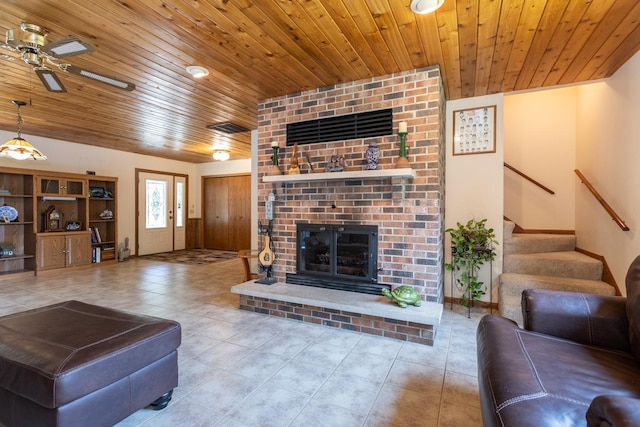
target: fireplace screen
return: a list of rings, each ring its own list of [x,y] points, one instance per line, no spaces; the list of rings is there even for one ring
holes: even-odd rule
[[[298,281],[317,286],[365,292],[367,288],[371,288],[371,293],[379,293],[379,286],[370,286],[377,285],[377,226],[312,224],[297,224],[297,274],[292,276],[296,276]]]

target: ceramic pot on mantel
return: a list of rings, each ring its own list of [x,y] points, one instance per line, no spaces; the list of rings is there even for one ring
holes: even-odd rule
[[[365,162],[366,160],[365,170],[378,170],[378,163],[380,156],[380,151],[375,141],[370,143],[368,148],[365,153]]]

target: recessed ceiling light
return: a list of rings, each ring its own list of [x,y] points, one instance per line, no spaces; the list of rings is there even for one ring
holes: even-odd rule
[[[209,74],[209,70],[201,66],[188,66],[185,70],[195,78],[200,78],[208,75]]]
[[[410,7],[413,12],[420,14],[425,14],[433,12],[443,5],[444,0],[412,0]]]

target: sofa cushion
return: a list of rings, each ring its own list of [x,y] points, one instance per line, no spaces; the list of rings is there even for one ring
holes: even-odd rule
[[[75,301],[66,302],[0,317],[0,387],[47,408],[56,408],[111,384],[174,352],[180,344],[181,328],[177,322],[142,315],[138,315]]]
[[[627,297],[626,308],[629,325],[629,340],[632,351],[636,359],[640,362],[640,255],[631,264],[627,273],[625,282],[626,286]]]
[[[640,368],[631,353],[580,344],[546,335],[521,329],[512,320],[490,314],[482,319],[477,330],[479,383],[484,425],[489,426],[580,426],[586,425],[585,415],[592,400],[598,395],[640,396]]]

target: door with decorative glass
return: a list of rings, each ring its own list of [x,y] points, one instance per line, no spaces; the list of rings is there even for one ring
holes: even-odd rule
[[[144,255],[156,253],[174,251],[174,241],[174,177],[170,175],[140,172],[138,184],[138,246],[137,255]]]

